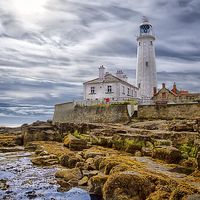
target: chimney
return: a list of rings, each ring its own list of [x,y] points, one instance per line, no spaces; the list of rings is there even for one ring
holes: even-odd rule
[[[123,75],[123,81],[126,81],[127,82],[128,77],[125,75]]]
[[[103,82],[104,80],[104,74],[105,68],[102,66],[104,65],[100,66],[99,71],[99,82]]]
[[[165,88],[165,83],[162,83],[162,88]]]
[[[154,97],[157,93],[157,88],[155,86],[153,89]]]
[[[120,71],[117,71],[116,76],[118,78],[122,80],[123,80],[123,74],[122,70],[118,70]]]
[[[175,81],[173,87],[173,91],[176,95],[176,86]]]

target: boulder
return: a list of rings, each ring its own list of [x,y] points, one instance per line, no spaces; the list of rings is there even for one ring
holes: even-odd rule
[[[153,148],[143,147],[142,146],[141,152],[143,156],[147,156],[151,157]]]
[[[56,131],[55,131],[53,126],[50,123],[38,121],[36,122],[35,122],[31,125],[26,126],[22,126],[22,129],[23,143],[26,144],[29,142],[34,141],[53,141],[54,139],[55,134],[56,136]]]
[[[64,178],[65,181],[67,182],[73,179],[77,179],[75,175],[68,171],[69,172],[65,173]]]
[[[71,179],[75,178],[79,180],[80,180],[83,176],[79,168],[72,168],[74,169],[59,170],[55,173],[55,177],[58,178],[63,178],[67,180],[65,181],[69,181],[69,180],[71,176]]]
[[[74,168],[76,165],[76,163],[83,161],[83,159],[79,157],[78,158],[75,154],[69,153],[65,153],[67,154],[63,154],[60,158],[60,164],[63,166],[70,168]]]
[[[88,179],[87,175],[86,177],[85,175],[78,183],[79,186],[83,186],[87,185]]]
[[[58,158],[56,157],[58,156],[53,155],[50,155],[46,156],[39,156],[31,159],[31,162],[36,165],[51,165],[58,164],[59,162]]]
[[[87,160],[89,158],[93,158],[98,155],[99,156],[103,156],[105,155],[101,152],[96,152],[89,149],[88,148],[85,152],[84,150],[83,157]]]
[[[18,145],[22,145],[22,137],[20,136],[13,136],[1,135],[0,138],[0,147],[13,147]]]
[[[178,163],[182,158],[181,151],[174,147],[170,146],[156,146],[155,148],[154,146],[152,153],[152,157],[155,158],[166,161],[168,163]]]
[[[89,184],[89,188],[88,192],[91,193],[98,194],[102,195],[103,193],[103,187],[108,178],[108,175],[96,175],[98,176],[94,176],[90,178],[88,184]]]
[[[109,177],[105,183],[103,190],[104,197],[106,200],[121,199],[147,199],[147,198],[155,189],[155,184],[151,183],[148,177],[137,172],[131,171],[125,171],[127,172],[116,173],[110,176]]]
[[[84,139],[79,139],[74,136],[70,134],[69,134],[65,140],[64,141],[64,146],[68,148],[73,151],[80,151],[84,149],[88,148],[87,145],[87,141],[83,140]]]
[[[57,183],[62,187],[66,189],[65,191],[67,191],[71,189],[73,187],[67,182],[62,180],[58,180]]]

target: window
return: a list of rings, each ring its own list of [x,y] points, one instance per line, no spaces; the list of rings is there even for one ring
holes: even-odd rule
[[[112,86],[108,86],[107,88],[107,92],[112,92]]]
[[[166,93],[162,93],[162,98],[165,99],[166,97]]]
[[[146,66],[148,66],[148,62],[146,62]]]
[[[133,89],[132,91],[132,97],[134,94]]]
[[[140,41],[139,43],[139,47],[141,45]]]
[[[130,93],[130,89],[128,87],[128,95]]]
[[[150,44],[153,45],[153,43],[154,42],[150,41]]]
[[[135,91],[135,97],[137,97],[137,91]]]
[[[141,85],[141,84],[139,82],[138,87],[139,89]]]
[[[125,87],[123,85],[123,93],[125,93]]]
[[[95,93],[95,87],[91,87],[91,93]]]

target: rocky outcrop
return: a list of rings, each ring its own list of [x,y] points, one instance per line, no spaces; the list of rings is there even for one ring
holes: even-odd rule
[[[182,156],[181,151],[174,147],[168,146],[156,146],[155,148],[154,146],[152,153],[152,157],[155,158],[166,161],[168,163],[178,163],[182,158]]]
[[[52,126],[52,124],[48,122],[36,121],[38,122],[35,122],[31,125],[26,125],[22,126],[22,130],[23,142],[25,144],[32,141],[50,141],[54,140],[54,138],[56,134],[56,130],[54,126]]]
[[[56,155],[49,155],[45,156],[38,156],[34,158],[31,159],[31,162],[36,165],[54,165],[59,163],[58,158]]]
[[[76,137],[70,134],[65,138],[64,142],[64,146],[69,148],[70,150],[75,151],[80,151],[87,148],[87,141],[83,139],[76,138]]]

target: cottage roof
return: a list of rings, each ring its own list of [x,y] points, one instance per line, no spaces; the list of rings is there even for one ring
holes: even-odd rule
[[[138,88],[134,86],[129,83],[118,78],[111,74],[107,74],[104,76],[104,80],[103,82],[106,83],[118,82],[122,82],[122,83],[131,87]],[[99,78],[97,78],[92,80],[91,80],[84,83],[82,84],[85,85],[94,84],[98,84],[102,82],[100,81],[99,82]]]

